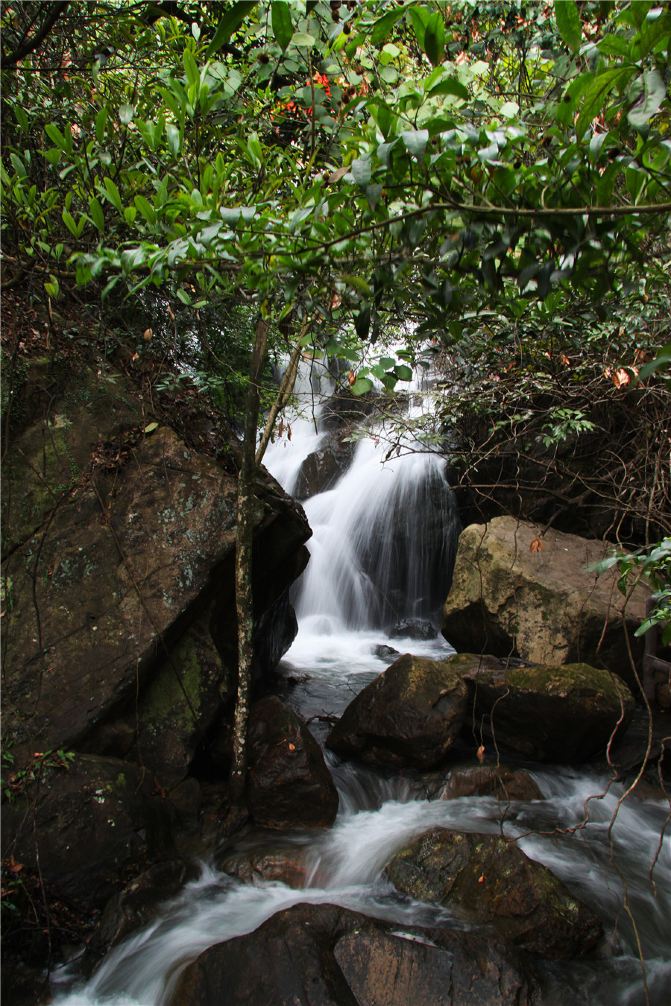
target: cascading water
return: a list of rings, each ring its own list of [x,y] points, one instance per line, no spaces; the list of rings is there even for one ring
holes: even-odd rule
[[[340,811],[333,829],[323,836],[294,835],[308,881],[298,890],[277,882],[242,883],[204,864],[199,878],[163,907],[155,922],[113,949],[88,984],[78,988],[67,968],[56,979],[59,1006],[157,1006],[168,1002],[179,972],[206,947],[252,931],[272,915],[299,902],[333,903],[400,924],[464,926],[464,921],[443,909],[399,898],[381,872],[391,856],[411,839],[433,826],[514,836],[527,855],[546,864],[609,924],[617,923],[611,956],[596,961],[544,965],[541,1006],[644,1006],[661,1006],[669,1001],[671,981],[671,849],[664,833],[669,807],[662,802],[619,801],[623,787],[591,774],[559,769],[532,772],[546,800],[502,804],[490,797],[428,800],[419,776],[388,777],[329,757],[340,796]],[[380,644],[420,654],[440,655],[451,651],[444,641],[389,638],[385,630],[399,619],[418,615],[429,618],[444,592],[457,525],[442,462],[411,443],[385,462],[384,429],[371,421],[354,453],[350,467],[332,487],[307,501],[306,508],[313,531],[310,564],[298,588],[299,633],[286,659],[287,672],[303,671],[305,680],[291,691],[291,703],[305,715],[339,713],[356,692],[384,668],[377,653]],[[295,487],[304,461],[327,441],[327,432],[320,427],[318,402],[313,415],[291,418],[292,438],[279,438],[266,455],[269,469],[288,487]],[[316,382],[302,377],[301,394],[312,402]],[[645,979],[637,953],[637,943],[645,962]],[[421,407],[410,397],[410,410]]]

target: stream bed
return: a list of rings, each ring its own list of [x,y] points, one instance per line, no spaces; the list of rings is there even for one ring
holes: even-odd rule
[[[155,921],[113,949],[85,985],[66,967],[55,976],[54,990],[58,1006],[167,1006],[179,974],[197,955],[212,945],[252,931],[277,912],[299,903],[330,903],[403,925],[463,927],[469,924],[455,913],[399,895],[382,873],[393,854],[421,833],[433,827],[514,836],[527,856],[546,865],[601,918],[607,937],[596,959],[538,965],[542,991],[538,1006],[666,1006],[671,1000],[671,847],[667,834],[669,803],[632,796],[620,803],[624,786],[595,771],[525,764],[545,799],[504,804],[489,796],[437,800],[435,781],[416,772],[382,773],[326,754],[341,799],[337,820],[327,833],[246,833],[237,846],[242,849],[284,846],[303,863],[304,886],[294,888],[273,880],[242,883],[217,869],[221,849],[201,863],[199,876],[163,905]],[[458,534],[458,518],[440,457],[412,449],[384,461],[389,449],[380,430],[372,425],[355,447],[351,464],[336,482],[304,503],[313,533],[310,562],[294,598],[300,629],[279,670],[284,679],[283,698],[306,719],[320,741],[351,699],[395,657],[378,655],[380,646],[439,659],[454,651],[439,635],[432,639],[405,638],[389,627],[396,618],[431,618],[447,592],[444,580]],[[266,466],[291,491],[303,460],[325,443],[318,419],[294,417],[292,441],[280,440],[270,448]],[[410,410],[423,407],[410,396]],[[303,394],[313,393],[304,381]]]

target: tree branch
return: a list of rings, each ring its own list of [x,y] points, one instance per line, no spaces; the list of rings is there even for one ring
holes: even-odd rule
[[[65,12],[69,4],[69,0],[52,0],[49,11],[40,29],[31,37],[22,43],[10,54],[2,57],[2,67],[6,68],[14,66],[23,59],[38,49],[51,31],[57,21]]]

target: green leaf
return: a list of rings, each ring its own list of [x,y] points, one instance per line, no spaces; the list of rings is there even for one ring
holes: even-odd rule
[[[351,164],[350,169],[352,176],[359,185],[364,186],[369,184],[371,177],[371,162],[369,157],[357,158]]]
[[[58,127],[53,123],[47,123],[44,128],[46,134],[61,150],[65,151],[68,149],[68,145],[64,135]]]
[[[662,78],[657,69],[652,69],[644,74],[644,94],[628,112],[628,122],[636,129],[641,129],[646,127],[650,118],[655,115],[666,96],[666,89]]]
[[[226,12],[219,22],[214,36],[206,52],[208,57],[215,53],[228,42],[233,34],[256,5],[256,0],[237,0]]]
[[[593,78],[584,93],[583,105],[576,124],[576,135],[578,139],[582,137],[593,119],[602,110],[605,97],[616,85],[624,84],[632,75],[635,71],[635,67],[614,67],[604,71]]]
[[[144,196],[140,195],[136,195],[134,198],[135,205],[142,215],[150,224],[154,224],[157,218],[156,213],[154,208]]]
[[[424,48],[429,59],[434,66],[439,66],[442,62],[444,57],[445,29],[443,17],[441,13],[436,12],[428,20],[425,27],[424,42]]]
[[[95,127],[96,137],[99,144],[102,144],[104,140],[105,132],[108,116],[108,111],[106,107],[102,107],[98,112],[95,119]]]
[[[108,197],[111,202],[119,212],[123,212],[123,206],[118,188],[114,181],[108,177],[104,177],[103,182]]]
[[[173,156],[177,156],[181,148],[182,140],[180,129],[170,122],[166,126],[166,135],[169,149]]]
[[[101,234],[104,230],[104,214],[101,203],[99,201],[96,197],[92,197],[89,201],[89,212],[96,228]]]
[[[387,37],[395,23],[403,17],[406,11],[402,6],[386,11],[378,20],[373,23],[370,37],[370,41],[373,46],[378,46]]]
[[[405,145],[409,152],[418,158],[422,157],[426,148],[429,138],[429,133],[427,129],[419,130],[406,130],[401,133],[401,137]]]
[[[274,36],[283,52],[288,47],[293,35],[293,26],[289,4],[284,0],[272,0],[271,7],[271,21]]]
[[[580,14],[575,0],[555,0],[554,4],[555,16],[558,30],[563,40],[573,51],[577,51],[581,45],[582,37]]]
[[[404,364],[394,366],[394,371],[398,379],[402,381],[411,381],[413,376],[411,368]]]
[[[430,89],[429,94],[435,96],[446,94],[456,96],[466,101],[469,97],[469,93],[465,85],[453,77],[447,77]]]
[[[67,209],[62,210],[62,218],[67,228],[75,238],[79,238],[85,226],[85,220],[81,218],[79,224],[76,223],[73,217]]]
[[[372,292],[370,285],[362,278],[358,276],[350,274],[343,274],[341,278],[347,285],[366,296],[371,296]]]
[[[159,423],[157,421],[153,421],[148,424],[144,429],[144,434],[149,434],[155,431],[159,427]]]
[[[371,313],[370,306],[366,305],[361,310],[356,317],[354,321],[355,328],[357,335],[360,339],[366,339],[369,333],[371,318]]]
[[[433,13],[425,8],[412,5],[409,8],[410,17],[419,46],[422,51],[425,51],[425,44],[426,26]]]
[[[363,395],[373,389],[373,382],[367,378],[358,378],[350,388],[352,394],[358,397]]]
[[[176,292],[177,298],[184,304],[188,306],[191,305],[191,298],[189,294],[183,288],[179,288]]]
[[[316,40],[314,36],[304,32],[297,32],[292,36],[291,43],[292,47],[305,48],[312,48],[315,44]]]

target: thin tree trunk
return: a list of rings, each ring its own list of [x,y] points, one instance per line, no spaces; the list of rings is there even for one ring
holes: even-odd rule
[[[261,463],[272,434],[277,417],[281,410],[286,406],[293,391],[301,355],[302,347],[299,341],[293,351],[274,403],[269,412],[267,420],[256,454],[255,461],[257,465]]]
[[[259,414],[259,382],[266,354],[268,323],[260,318],[256,327],[255,341],[250,364],[250,377],[246,400],[245,421],[240,471],[238,480],[235,579],[238,644],[238,680],[233,735],[233,760],[230,783],[232,803],[241,804],[244,795],[247,761],[247,730],[249,715],[249,699],[253,645],[252,541],[253,529],[255,453]]]

